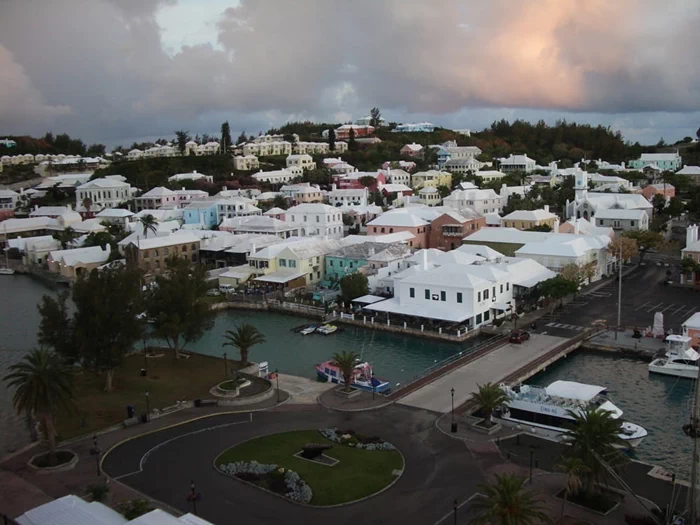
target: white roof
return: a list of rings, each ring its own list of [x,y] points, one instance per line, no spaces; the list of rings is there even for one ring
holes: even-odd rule
[[[407,148],[413,151],[419,151],[423,149],[423,146],[419,144],[413,143],[409,144],[404,145],[404,148]]]
[[[484,178],[500,178],[505,177],[506,174],[498,170],[481,170],[476,173],[477,176]]]
[[[624,208],[631,209],[635,208],[642,209],[650,209],[654,206],[642,195],[633,193],[625,194],[617,194],[593,192],[588,191],[586,198],[596,209],[605,208]]]
[[[95,502],[89,503],[74,495],[68,495],[32,509],[21,515],[15,520],[21,525],[123,525],[128,522],[125,518],[105,505]]]
[[[700,166],[684,166],[683,168],[676,172],[676,174],[683,175],[700,175]]]
[[[84,183],[76,189],[81,189],[81,190],[94,188],[99,189],[112,189],[119,188],[130,187],[130,184],[119,180],[107,178],[100,178]]]
[[[109,259],[110,251],[109,243],[104,251],[100,246],[63,250],[59,250],[50,252],[50,256],[55,262],[59,262],[69,267],[78,264],[88,264],[105,263]]]
[[[530,220],[534,221],[541,220],[545,220],[554,218],[557,216],[552,213],[543,209],[539,209],[535,210],[518,210],[514,211],[507,215],[502,218],[504,220]]]
[[[606,387],[592,385],[569,381],[557,380],[545,388],[547,395],[563,398],[583,401],[589,401],[602,392],[606,390]]]
[[[274,207],[270,209],[263,213],[263,215],[276,215],[285,214],[287,210],[278,207]]]
[[[643,162],[668,161],[675,161],[680,156],[676,153],[642,153],[640,159]]]
[[[108,228],[101,224],[101,219],[97,218],[93,218],[82,221],[73,223],[70,226],[77,232],[82,233],[86,233],[104,231]]]
[[[419,190],[419,194],[438,193],[438,189],[434,187],[428,186]]]
[[[411,233],[407,231],[402,231],[400,232],[395,232],[390,234],[372,235],[367,235],[365,238],[370,241],[375,242],[386,243],[403,242],[407,242],[415,239],[415,236]]]
[[[201,238],[189,231],[185,233],[172,234],[167,236],[153,237],[136,241],[131,241],[131,244],[139,247],[139,249],[150,249],[182,244],[187,243],[199,243]]]
[[[380,215],[368,223],[366,224],[369,226],[382,226],[405,227],[416,227],[429,225],[426,221],[414,214],[409,212],[405,209],[394,210],[389,211]]]
[[[503,257],[503,254],[487,246],[483,245],[470,245],[466,244],[458,247],[455,251],[476,255],[477,255],[488,260],[493,260],[498,259]]]
[[[486,223],[487,225],[491,225],[500,226],[501,224],[501,216],[496,212],[493,212],[485,214]]]
[[[595,219],[607,219],[640,220],[646,215],[646,211],[639,209],[619,209],[612,208],[608,209],[598,209],[595,213]]]
[[[404,184],[399,184],[393,183],[391,184],[385,184],[381,186],[380,190],[386,191],[390,193],[399,192],[412,191],[412,189]]]
[[[308,272],[300,271],[278,270],[278,271],[262,275],[254,280],[257,281],[270,282],[277,283],[285,283],[303,276]]]
[[[337,210],[330,205],[319,203],[303,203],[288,209],[286,213],[332,213]]]
[[[56,219],[43,216],[41,217],[19,218],[21,219],[13,218],[0,222],[0,230],[3,233],[14,233],[42,229],[61,230],[63,229],[59,224],[57,219]]]
[[[0,197],[4,198],[11,197],[16,197],[20,194],[12,190],[6,189],[0,189]]]
[[[372,304],[381,301],[385,300],[387,298],[383,297],[369,294],[357,298],[352,300],[352,302],[356,302],[362,304]]]
[[[414,303],[401,304],[398,298],[393,298],[369,305],[364,308],[373,311],[386,312],[412,316],[430,319],[437,319],[452,322],[462,322],[474,315],[474,314],[467,304],[461,305],[447,305],[446,303],[432,302],[428,307],[423,303],[416,302]]]
[[[103,210],[96,215],[96,217],[111,218],[123,218],[130,217],[134,215],[134,213],[127,209],[113,208],[111,209],[107,209]]]
[[[60,216],[65,215],[72,211],[69,207],[63,206],[42,206],[30,212],[29,217],[51,216]]]
[[[511,154],[508,158],[500,158],[499,160],[501,164],[511,165],[535,164],[535,160],[530,158],[526,155],[515,155]]]
[[[175,195],[175,192],[167,188],[163,187],[156,187],[141,195],[140,198],[154,198],[166,196],[171,196]]]
[[[685,328],[700,329],[700,312],[696,312],[689,318],[685,321],[684,321],[682,326]]]

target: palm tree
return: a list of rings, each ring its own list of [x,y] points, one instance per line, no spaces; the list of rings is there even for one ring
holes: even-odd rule
[[[497,385],[488,382],[483,385],[477,385],[478,391],[471,394],[471,400],[477,403],[481,409],[484,415],[484,419],[486,426],[491,426],[491,416],[495,409],[506,402],[509,398],[507,394]]]
[[[154,235],[158,234],[157,233],[157,225],[158,223],[155,217],[151,214],[147,214],[140,218],[139,217],[139,222],[143,229],[143,233],[144,237],[147,237],[148,230]]]
[[[606,465],[617,470],[629,460],[622,450],[627,446],[620,436],[622,432],[622,424],[620,420],[613,417],[611,412],[595,408],[589,407],[582,411],[575,411],[569,410],[569,414],[574,420],[563,439],[572,446],[571,455],[581,460],[587,469],[583,475],[585,492],[590,496],[596,491],[596,485],[605,480],[608,473]]]
[[[562,506],[560,523],[564,523],[565,511],[567,500],[570,495],[578,493],[583,487],[583,483],[582,476],[590,470],[580,458],[572,456],[562,458],[562,461],[555,467],[567,476]]]
[[[494,482],[479,485],[479,490],[483,495],[474,499],[470,504],[470,508],[474,514],[469,523],[480,525],[532,525],[538,523],[552,523],[551,519],[545,511],[542,500],[535,497],[534,493],[523,489],[525,479],[511,474],[496,475]]]
[[[57,232],[53,234],[53,238],[59,241],[61,245],[62,249],[66,249],[68,245],[74,240],[80,236],[72,227],[66,227],[63,231]]]
[[[340,353],[334,353],[332,357],[334,365],[338,367],[343,377],[346,391],[349,391],[351,387],[353,371],[359,359],[359,355],[352,351],[344,351]]]
[[[11,373],[3,377],[9,387],[14,388],[13,405],[18,413],[30,413],[35,415],[40,423],[42,431],[49,445],[49,465],[55,465],[57,461],[56,452],[56,444],[55,415],[62,409],[67,409],[72,406],[73,380],[73,368],[65,363],[59,355],[46,349],[34,349],[20,362],[9,367]]]
[[[223,347],[231,346],[239,349],[241,358],[241,365],[244,367],[248,365],[248,356],[250,348],[255,345],[266,342],[265,336],[253,325],[248,323],[244,323],[237,327],[235,331],[230,330],[225,333]]]
[[[82,204],[85,210],[86,210],[86,214],[89,214],[92,206],[93,205],[93,201],[89,197],[85,197],[82,201]]]

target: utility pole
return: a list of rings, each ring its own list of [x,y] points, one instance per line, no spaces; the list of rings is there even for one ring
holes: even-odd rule
[[[700,525],[700,495],[698,491],[698,479],[700,464],[699,466],[700,456],[698,446],[698,425],[700,421],[700,386],[696,380],[695,385],[693,411],[688,434],[693,440],[693,449],[691,471],[690,490],[688,496],[688,525]],[[698,374],[698,380],[700,380],[700,368]]]
[[[618,285],[618,302],[617,323],[614,340],[617,340],[621,324],[621,310],[622,288],[622,276],[623,254],[623,247],[621,238],[618,238],[618,244],[619,242],[618,251],[619,280]]]

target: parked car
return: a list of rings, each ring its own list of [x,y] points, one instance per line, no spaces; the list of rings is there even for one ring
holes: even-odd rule
[[[521,344],[525,341],[530,339],[530,335],[529,332],[522,330],[515,330],[511,335],[509,339],[509,343]]]
[[[219,286],[219,291],[224,294],[232,293],[234,291],[235,287],[232,285],[227,284],[223,284]]]
[[[209,289],[211,290],[207,290],[206,295],[211,296],[219,296],[221,295],[221,291],[218,289]]]

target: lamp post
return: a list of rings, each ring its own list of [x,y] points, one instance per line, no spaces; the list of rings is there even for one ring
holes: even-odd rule
[[[223,355],[225,371],[225,378],[229,377],[228,376],[227,367],[227,354],[228,353],[224,352]]]
[[[194,481],[192,479],[191,484],[191,488],[190,492],[187,497],[187,501],[192,503],[193,507],[193,512],[196,516],[197,515],[197,511],[196,502],[201,498],[201,494],[196,492],[195,487]]]
[[[454,409],[454,397],[455,391],[454,387],[452,387],[450,393],[451,391],[451,432],[456,434],[457,430],[457,424],[455,420]]]
[[[371,379],[372,392],[372,396],[373,402],[375,399],[375,395],[376,389],[374,379],[374,373],[372,370],[370,381]]]
[[[145,392],[146,412],[146,421],[150,421],[150,409],[149,392],[147,391]]]
[[[457,525],[457,520],[458,502],[456,498],[453,503],[453,509],[454,521],[454,525]]]
[[[98,440],[97,435],[93,435],[93,441],[94,449],[93,447],[95,458],[96,456],[96,463],[97,477],[101,476],[100,461],[100,455],[101,451],[98,444]]]
[[[616,327],[614,339],[617,340],[620,328],[621,322],[621,316],[622,280],[622,268],[623,262],[622,255],[623,257],[622,248],[622,239],[617,240],[620,244],[618,252],[619,279],[618,282],[618,298],[617,327]]]
[[[277,403],[281,402],[280,401],[279,379],[279,377],[278,368],[277,370],[276,368],[275,372],[277,400]]]

